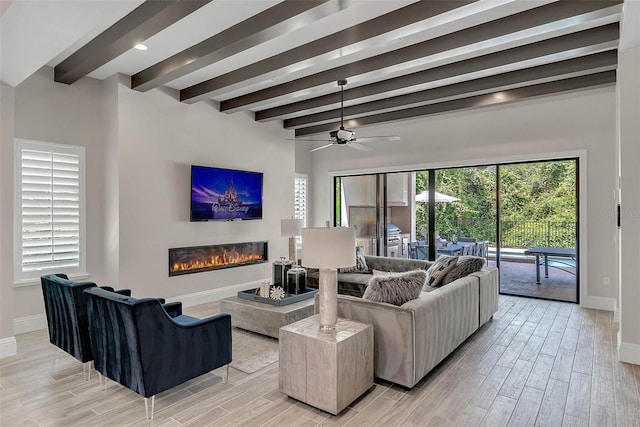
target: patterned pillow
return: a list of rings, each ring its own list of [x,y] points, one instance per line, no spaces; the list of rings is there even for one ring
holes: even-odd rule
[[[338,273],[368,273],[369,269],[366,262],[364,251],[364,246],[356,246],[355,251],[356,249],[356,265],[352,267],[342,268],[338,269]]]
[[[484,265],[485,261],[484,258],[475,256],[460,256],[455,266],[449,271],[446,274],[442,280],[440,286],[443,286],[472,273],[480,271]]]
[[[375,276],[371,278],[362,298],[368,300],[393,304],[399,306],[409,301],[417,298],[420,294],[425,283],[427,273],[423,270],[416,270],[412,271],[399,273],[393,273],[387,276]]]
[[[454,268],[457,262],[458,258],[457,256],[451,256],[441,255],[427,271],[427,279],[426,284],[432,287],[438,287],[442,285],[441,281],[450,270]]]

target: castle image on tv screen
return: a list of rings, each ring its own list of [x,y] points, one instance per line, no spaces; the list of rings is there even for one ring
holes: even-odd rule
[[[262,218],[262,173],[206,167],[192,165],[191,186],[191,221],[222,220],[245,220]]]

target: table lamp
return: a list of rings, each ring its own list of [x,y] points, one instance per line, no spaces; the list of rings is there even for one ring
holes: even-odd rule
[[[335,228],[302,228],[302,261],[304,267],[319,269],[319,315],[320,331],[329,332],[335,330],[337,319],[337,268],[353,267],[356,263],[355,250],[355,229],[346,227],[339,227]]]
[[[296,250],[296,243],[295,238],[301,235],[301,231],[303,223],[303,219],[281,219],[281,237],[289,237],[289,258],[292,263],[297,263]]]

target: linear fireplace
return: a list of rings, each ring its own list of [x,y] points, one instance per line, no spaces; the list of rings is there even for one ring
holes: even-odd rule
[[[176,248],[169,248],[169,276],[175,276],[219,269],[236,267],[254,264],[264,263],[268,262],[268,241],[260,241],[258,242],[250,242],[223,244],[203,246]]]

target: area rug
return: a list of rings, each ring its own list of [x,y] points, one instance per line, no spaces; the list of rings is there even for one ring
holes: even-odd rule
[[[277,339],[265,336],[234,327],[232,330],[232,361],[230,366],[241,371],[249,374],[257,371],[279,360],[279,348]]]

